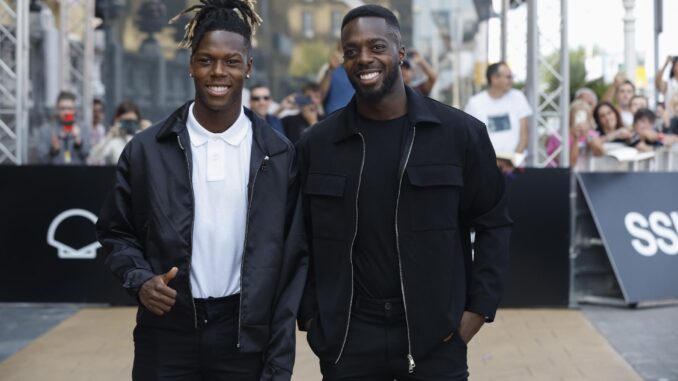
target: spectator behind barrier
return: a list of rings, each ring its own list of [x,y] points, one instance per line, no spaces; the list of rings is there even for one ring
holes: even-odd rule
[[[595,107],[598,102],[598,97],[592,89],[585,87],[576,90],[575,95],[575,100],[582,100],[588,104],[591,110]]]
[[[486,124],[493,147],[498,156],[506,157],[514,153],[524,154],[528,147],[528,123],[527,118],[533,113],[523,93],[512,88],[513,83],[511,70],[505,62],[499,62],[488,66],[486,73],[488,88],[470,98],[464,110],[479,120]],[[498,164],[504,172],[510,172],[512,168],[505,160],[498,160]]]
[[[614,105],[607,101],[602,101],[597,105],[593,111],[593,117],[600,135],[603,143],[612,142],[627,143],[632,136],[632,132],[630,128],[625,127],[621,119],[621,117]]]
[[[618,73],[615,77],[612,85],[608,89],[603,97],[603,101],[612,102],[613,98],[620,115],[622,123],[627,127],[631,127],[633,123],[633,114],[630,109],[630,102],[635,93],[635,85],[625,77],[623,73]]]
[[[437,74],[428,62],[423,58],[419,52],[414,49],[409,49],[408,53],[409,59],[402,62],[401,69],[404,83],[420,94],[427,96],[429,95],[437,79]],[[414,81],[415,77],[415,68],[412,67],[412,64],[416,65],[424,74],[425,78],[417,83]]]
[[[633,96],[630,102],[630,111],[633,113],[634,117],[636,113],[641,109],[648,109],[649,107],[649,101],[647,97],[643,95],[638,95],[638,94]]]
[[[102,100],[98,99],[94,99],[92,103],[92,128],[90,132],[90,146],[93,147],[99,143],[106,135],[106,127],[103,123],[105,116],[104,104]]]
[[[111,128],[105,138],[94,147],[88,159],[88,163],[93,164],[103,163],[103,165],[115,165],[127,143],[133,138],[136,133],[150,126],[150,122],[141,118],[140,112],[136,104],[131,101],[123,101],[118,105]]]
[[[577,99],[570,104],[569,127],[569,149],[570,167],[575,168],[580,156],[593,154],[595,156],[599,156],[604,154],[603,144],[600,138],[599,132],[595,130],[591,108],[587,102],[581,99]],[[560,137],[554,134],[552,134],[547,141],[547,155],[552,155],[561,144]],[[559,163],[558,156],[549,163],[549,166],[556,167]]]
[[[321,70],[322,74],[318,76],[318,80],[322,101],[323,108],[321,113],[327,115],[347,105],[353,96],[355,92],[349,80],[343,65],[343,49],[339,41],[337,42],[335,51],[333,51],[326,65]]]
[[[296,143],[306,130],[310,128],[324,117],[320,112],[321,104],[321,95],[319,85],[311,83],[303,87],[303,95],[291,94],[280,105],[287,105],[293,102],[295,106],[300,109],[300,113],[282,118],[282,124],[286,135],[291,142]]]
[[[670,103],[671,99],[678,95],[678,56],[668,56],[662,68],[656,73],[655,80],[655,87],[660,93],[664,95],[664,99],[666,104]],[[671,66],[668,81],[664,80],[664,73],[669,66]],[[670,116],[674,116],[678,115],[673,110],[669,109]]]
[[[671,134],[665,134],[654,129],[656,117],[655,113],[646,108],[638,110],[634,116],[634,134],[629,144],[640,151],[649,151],[662,146],[670,147],[678,141],[678,136]]]
[[[272,103],[271,91],[268,87],[262,84],[255,84],[250,89],[250,108],[263,119],[275,130],[284,135],[285,134],[280,119],[269,113],[269,109]]]
[[[58,94],[56,105],[56,114],[55,121],[49,123],[42,126],[35,137],[39,162],[43,164],[62,165],[81,165],[85,164],[89,151],[89,128],[81,129],[76,122],[76,97],[74,93],[63,91]]]
[[[667,130],[664,132],[672,134],[678,134],[678,92],[670,101],[667,111],[673,115],[669,120]]]

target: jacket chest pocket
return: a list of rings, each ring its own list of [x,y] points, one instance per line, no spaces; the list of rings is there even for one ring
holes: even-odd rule
[[[437,165],[409,166],[406,171],[410,186],[409,191],[409,205],[411,229],[414,231],[441,230],[453,229],[457,227],[460,192],[463,185],[463,176],[461,167],[453,165],[435,164]]]
[[[345,236],[346,226],[346,216],[347,210],[345,206],[345,199],[344,195],[346,186],[346,177],[341,175],[313,173],[309,173],[306,184],[304,188],[304,193],[308,197],[311,217],[311,225],[313,238],[336,240],[343,240]]]

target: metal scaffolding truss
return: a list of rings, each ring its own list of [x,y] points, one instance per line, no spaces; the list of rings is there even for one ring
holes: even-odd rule
[[[533,111],[530,121],[530,167],[545,167],[557,157],[560,167],[569,167],[569,102],[569,62],[567,32],[568,0],[532,0],[528,3],[528,25],[527,96]],[[551,135],[558,136],[561,142],[559,149],[549,155],[546,151],[546,140]],[[555,78],[556,87],[549,89],[548,83],[542,83],[545,77]],[[553,23],[556,18],[559,23]],[[559,35],[559,39],[552,38]]]
[[[72,91],[79,96],[79,110],[80,120],[84,126],[92,126],[92,102],[93,98],[91,81],[94,61],[94,25],[93,25],[95,0],[60,0],[59,18],[60,48],[60,89]]]
[[[28,89],[29,33],[28,28],[29,6],[28,1],[21,0],[15,1],[0,0],[0,164],[12,164],[19,165],[26,161],[27,154],[26,150],[28,134]]]

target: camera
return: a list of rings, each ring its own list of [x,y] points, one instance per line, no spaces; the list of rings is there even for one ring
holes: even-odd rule
[[[304,106],[309,105],[313,103],[311,97],[309,96],[295,96],[295,104],[299,106]]]
[[[63,128],[64,133],[68,134],[72,133],[75,122],[75,114],[72,112],[64,114],[64,115],[61,121]]]

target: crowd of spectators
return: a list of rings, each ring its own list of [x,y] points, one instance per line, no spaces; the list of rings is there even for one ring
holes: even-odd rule
[[[656,87],[662,101],[653,106],[646,95],[638,93],[633,83],[619,73],[600,100],[593,90],[585,87],[577,90],[570,105],[569,120],[569,139],[566,148],[562,148],[562,139],[557,132],[539,139],[549,158],[548,166],[558,166],[563,149],[569,150],[570,167],[576,168],[591,157],[607,155],[619,147],[632,147],[642,153],[665,147],[678,146],[678,57],[668,57],[664,66],[657,73]],[[77,114],[77,96],[65,91],[58,95],[54,118],[34,132],[31,142],[35,160],[42,164],[67,165],[114,165],[126,144],[140,131],[150,126],[151,122],[142,118],[138,105],[128,100],[119,104],[109,125],[105,120],[105,104],[96,98],[92,105],[92,126],[79,126]],[[318,74],[318,83],[310,82],[297,91],[276,102],[268,85],[261,83],[253,84],[246,90],[244,103],[276,130],[294,143],[308,130],[330,113],[348,103],[353,95],[353,89],[343,69],[341,51],[336,50]],[[508,172],[523,164],[524,158],[535,149],[528,147],[529,126],[528,119],[533,112],[524,94],[513,87],[513,77],[510,67],[504,61],[488,65],[486,72],[487,88],[470,98],[464,110],[486,124],[501,169]],[[412,51],[401,65],[404,80],[415,90],[425,95],[429,94],[435,83],[437,76],[433,69],[416,51]]]

